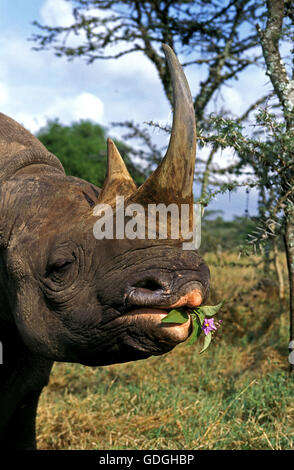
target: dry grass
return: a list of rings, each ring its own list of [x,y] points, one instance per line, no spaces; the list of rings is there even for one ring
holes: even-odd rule
[[[227,301],[222,311],[224,326],[204,356],[198,356],[199,345],[188,347],[184,344],[162,357],[152,357],[144,361],[98,368],[90,368],[72,364],[55,364],[49,385],[41,396],[37,422],[38,444],[39,449],[294,449],[294,405],[293,400],[294,384],[287,376],[287,346],[288,328],[287,303],[281,304],[274,289],[260,284],[261,273],[253,266],[249,267],[231,266],[232,262],[240,262],[232,255],[227,255],[223,262],[224,266],[214,265],[215,258],[211,254],[207,260],[211,265],[213,288],[210,301],[214,303],[222,299]]]

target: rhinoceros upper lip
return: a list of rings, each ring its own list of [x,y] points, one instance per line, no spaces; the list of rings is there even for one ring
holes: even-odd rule
[[[186,306],[191,308],[200,305],[202,300],[202,295],[198,288],[191,291],[180,297],[177,301],[172,304],[164,306],[140,306],[135,307],[127,312],[127,315],[129,318],[133,316],[138,316],[142,318],[145,316],[150,318],[154,317],[154,321],[158,322],[155,318],[161,319],[158,325],[162,326],[161,321],[168,313],[173,308]],[[188,337],[191,332],[191,319],[190,315],[188,320],[182,324],[173,323],[165,324],[167,327],[171,328],[175,327],[180,330],[186,330],[186,334]]]
[[[167,314],[166,310],[167,311],[179,307],[183,307],[194,308],[201,305],[203,298],[201,290],[198,288],[190,290],[183,295],[180,296],[175,302],[167,304],[161,304],[161,302],[152,303],[153,297],[153,292],[146,289],[141,288],[142,294],[143,294],[142,303],[135,304],[133,305],[129,305],[128,312],[129,313],[133,312],[135,309],[138,313],[139,309],[140,311],[148,309],[149,312],[159,313],[163,313]],[[143,298],[146,294],[146,299]]]

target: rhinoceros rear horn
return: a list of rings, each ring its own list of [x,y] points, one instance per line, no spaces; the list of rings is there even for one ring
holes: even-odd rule
[[[102,203],[113,204],[117,195],[120,196],[128,197],[136,191],[136,186],[126,167],[126,166],[117,148],[112,140],[108,138],[107,143],[107,157],[108,161],[107,172],[107,176],[100,194],[98,203]]]
[[[130,199],[142,204],[155,203],[192,203],[193,197],[192,185],[193,185],[196,150],[196,127],[194,106],[189,86],[182,68],[175,54],[169,46],[163,45],[164,50],[172,80],[173,94],[173,105],[174,111],[171,135],[169,145],[165,156],[156,170]]]

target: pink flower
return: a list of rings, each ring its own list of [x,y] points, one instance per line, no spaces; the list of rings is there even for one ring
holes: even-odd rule
[[[217,329],[214,323],[214,319],[212,318],[209,319],[205,318],[203,324],[202,323],[202,328],[204,332],[205,336],[206,335],[212,331]]]

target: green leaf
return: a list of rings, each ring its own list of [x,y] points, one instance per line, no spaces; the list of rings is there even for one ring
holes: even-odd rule
[[[202,325],[204,321],[205,317],[205,316],[201,311],[199,312],[198,310],[194,310],[194,312],[195,312],[198,319],[200,323],[200,325]]]
[[[167,316],[166,316],[160,321],[163,323],[176,323],[181,324],[187,322],[189,319],[189,314],[186,312],[182,310],[178,310],[174,309],[170,311]]]
[[[210,344],[212,338],[212,334],[211,332],[209,333],[205,336],[204,345],[201,351],[200,350],[200,354],[204,352],[208,347]]]
[[[223,304],[223,302],[220,303],[214,306],[204,306],[198,307],[196,311],[198,314],[201,313],[205,316],[203,317],[210,317],[214,315],[219,311]]]
[[[187,345],[191,345],[194,344],[200,335],[202,331],[202,329],[200,323],[197,321],[198,320],[193,318],[193,329],[192,334],[191,334],[187,343]]]

